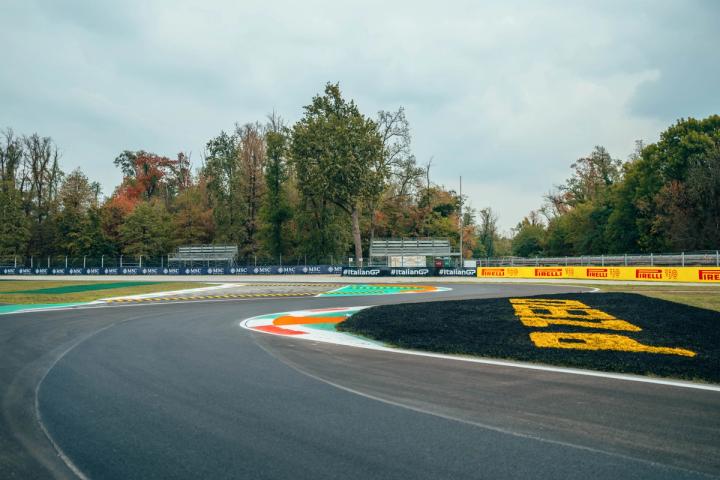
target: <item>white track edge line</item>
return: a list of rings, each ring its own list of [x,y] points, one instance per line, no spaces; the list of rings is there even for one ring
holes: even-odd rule
[[[396,353],[401,354],[480,364],[524,369],[602,378],[683,388],[720,392],[720,385],[713,385],[673,380],[669,380],[625,374],[543,365],[522,362],[458,356],[430,352],[393,348],[385,346],[373,346],[358,344],[334,342],[328,339],[310,338],[304,339],[299,335],[292,338],[304,341],[312,341],[337,345]],[[238,322],[238,326],[257,333],[288,337],[284,335],[253,329],[245,324],[251,317]]]

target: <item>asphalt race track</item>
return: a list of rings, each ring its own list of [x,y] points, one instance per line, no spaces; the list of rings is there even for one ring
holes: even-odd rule
[[[453,284],[450,292],[421,295],[325,298],[272,298],[123,305],[0,316],[0,385],[3,397],[0,424],[0,478],[193,479],[238,478],[265,479],[320,479],[593,478],[714,478],[720,476],[720,392],[383,352],[324,344],[251,332],[238,326],[239,320],[260,314],[303,309],[460,298],[474,298],[579,291],[573,286]]]

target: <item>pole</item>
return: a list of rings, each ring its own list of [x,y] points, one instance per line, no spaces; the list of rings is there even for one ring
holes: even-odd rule
[[[87,268],[86,267],[86,256],[84,256],[83,259],[83,269]]]
[[[460,197],[459,212],[460,242],[460,268],[464,267],[463,248],[463,219],[462,208],[463,204],[462,191],[462,175],[459,178],[459,191]]]
[[[104,255],[101,255],[101,268],[104,268]]]

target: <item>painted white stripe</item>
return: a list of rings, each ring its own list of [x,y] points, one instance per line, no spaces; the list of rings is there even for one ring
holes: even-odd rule
[[[613,373],[590,370],[534,364],[516,361],[500,360],[444,354],[388,347],[370,340],[339,332],[313,331],[300,325],[286,325],[290,329],[307,331],[306,335],[293,335],[292,339],[315,341],[351,347],[368,349],[401,354],[489,365],[585,376],[667,386],[720,392],[720,385],[705,384],[676,380],[670,380],[627,374]],[[261,324],[272,324],[272,319],[268,320],[260,317],[253,317],[239,321],[238,325],[253,332],[288,337],[284,335],[251,328]],[[284,312],[283,314],[294,314],[297,312]]]

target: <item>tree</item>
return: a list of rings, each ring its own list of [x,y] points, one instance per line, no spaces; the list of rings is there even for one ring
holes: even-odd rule
[[[23,208],[29,224],[31,237],[28,244],[27,254],[44,254],[57,253],[55,218],[57,210],[57,195],[63,174],[59,166],[59,151],[50,137],[41,137],[36,133],[29,136],[22,136],[23,150],[23,162],[19,180],[20,188],[23,198]]]
[[[382,156],[380,170],[388,172],[388,183],[385,190],[376,197],[368,199],[370,211],[370,240],[374,238],[378,212],[385,202],[397,201],[397,197],[407,197],[413,194],[425,172],[422,168],[418,167],[415,157],[411,150],[411,137],[409,124],[403,107],[399,107],[397,111],[378,111],[377,125],[382,141]]]
[[[170,195],[169,187],[172,183],[173,174],[183,175],[187,173],[187,157],[181,153],[178,160],[172,160],[166,157],[143,151],[131,151],[125,150],[114,161],[115,165],[121,168],[124,176],[122,192],[131,199],[141,199],[148,200],[156,196],[162,196],[167,200]]]
[[[90,222],[89,213],[92,208],[97,208],[97,197],[96,192],[99,188],[99,184],[92,184],[80,169],[76,169],[64,178],[58,197],[60,206],[57,221],[61,251],[67,255],[77,256],[86,254],[93,249],[94,244],[100,240],[97,236],[102,234],[97,225]]]
[[[206,147],[204,164],[201,170],[201,176],[206,180],[210,208],[212,208],[213,216],[216,227],[216,240],[222,242],[228,242],[240,244],[245,212],[242,203],[242,198],[240,189],[241,179],[239,173],[239,141],[236,133],[228,134],[223,131],[216,137],[208,141]]]
[[[156,201],[140,203],[119,227],[120,238],[122,243],[122,252],[126,255],[150,257],[157,257],[165,254],[172,248],[171,233],[171,220],[163,203]]]
[[[261,215],[263,227],[263,234],[268,252],[275,258],[286,253],[286,247],[288,243],[286,227],[293,213],[288,201],[286,189],[289,176],[287,161],[288,139],[288,132],[282,124],[282,120],[273,114],[270,118],[266,133],[267,155],[265,174],[266,193],[261,211]]]
[[[479,223],[477,231],[478,242],[482,249],[484,256],[491,257],[495,256],[495,243],[497,236],[497,225],[498,217],[489,206],[479,211]]]
[[[256,255],[259,250],[259,244],[258,233],[260,229],[259,222],[259,215],[265,191],[264,167],[266,154],[265,149],[265,143],[260,125],[249,123],[238,129],[237,133],[239,138],[239,168],[238,172],[240,181],[239,185],[242,198],[242,206],[244,207],[243,236],[240,248],[241,255]]]
[[[538,212],[533,211],[519,223],[516,228],[516,232],[512,240],[512,251],[513,255],[524,257],[528,257],[542,254],[545,235],[545,229],[540,219]]]
[[[23,210],[23,203],[22,192],[17,189],[16,178],[23,159],[23,143],[21,139],[15,136],[11,129],[7,129],[4,133],[0,146],[0,255],[15,255],[24,251],[30,236],[28,221]]]
[[[610,248],[614,251],[627,251],[635,248],[644,251],[680,250],[698,248],[717,248],[718,238],[712,234],[712,217],[713,207],[703,195],[712,195],[713,189],[697,188],[706,181],[712,186],[715,170],[712,160],[714,150],[720,142],[720,115],[713,115],[702,120],[682,119],[662,133],[659,142],[644,146],[637,157],[627,165],[623,182],[618,185],[613,194],[613,211],[609,218],[607,235],[610,240]],[[697,242],[699,232],[702,240]],[[696,192],[689,197],[690,190]]]
[[[383,162],[383,144],[375,122],[363,116],[353,101],[348,102],[342,98],[339,85],[327,83],[324,94],[315,96],[311,104],[306,106],[304,117],[293,126],[291,149],[293,163],[298,179],[298,186],[302,194],[318,209],[318,204],[330,202],[351,217],[352,235],[355,248],[355,256],[358,260],[363,258],[360,224],[360,212],[363,205],[382,192],[388,173]]]
[[[171,206],[173,240],[177,245],[210,244],[215,236],[215,226],[212,209],[209,204],[209,199],[205,179],[201,177],[197,182],[185,187],[175,198]]]

